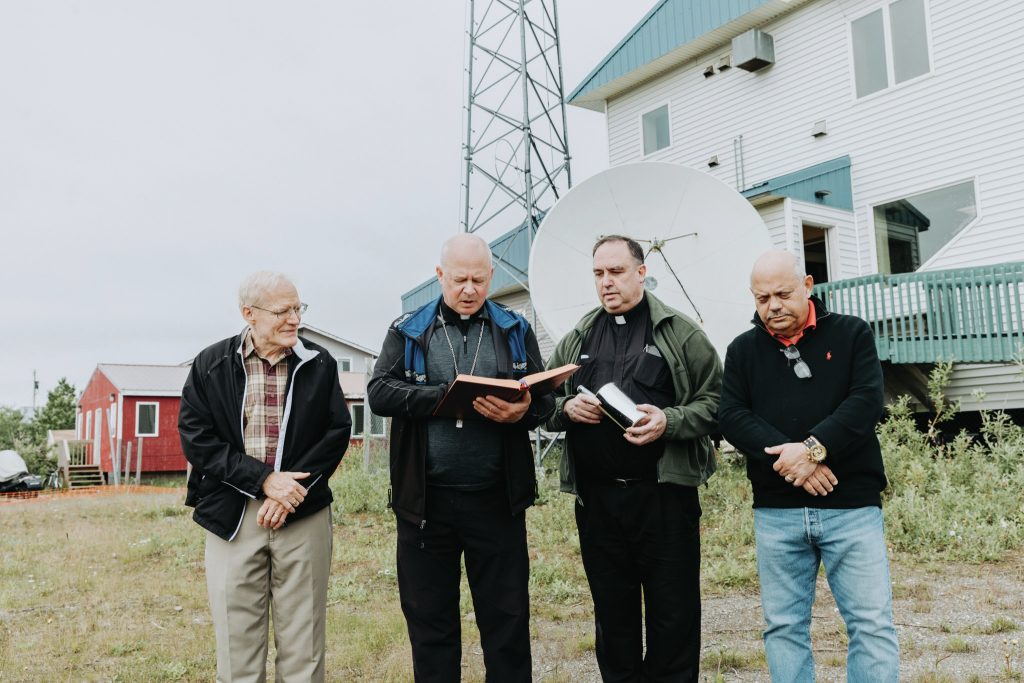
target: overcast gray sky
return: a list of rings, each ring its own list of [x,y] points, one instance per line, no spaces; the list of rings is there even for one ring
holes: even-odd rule
[[[30,406],[33,368],[41,383],[39,403],[62,375],[82,389],[98,362],[177,363],[242,327],[234,298],[238,281],[250,270],[268,268],[292,274],[310,307],[307,322],[364,345],[378,348],[387,325],[400,311],[400,294],[431,275],[440,242],[459,228],[465,16],[465,0],[356,3],[333,0],[273,1],[34,0],[0,3],[0,290],[3,294],[0,405]],[[565,87],[570,92],[653,5],[653,0],[559,0]],[[608,166],[603,115],[570,106],[569,123],[574,179],[578,182]]]

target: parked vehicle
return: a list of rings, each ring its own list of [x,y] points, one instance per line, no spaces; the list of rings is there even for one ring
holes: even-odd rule
[[[43,481],[41,477],[29,473],[25,461],[15,450],[1,450],[0,455],[0,493],[24,491],[37,491],[43,489]]]

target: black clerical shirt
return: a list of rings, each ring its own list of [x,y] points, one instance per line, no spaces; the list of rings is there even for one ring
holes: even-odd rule
[[[600,315],[582,345],[580,361],[581,368],[573,377],[574,390],[581,384],[595,392],[606,383],[613,382],[637,403],[645,403],[664,408],[674,404],[674,389],[668,366],[653,342],[652,326],[647,300],[643,299],[637,306],[620,316],[604,313]],[[642,446],[631,445],[624,437],[622,431],[610,418],[604,417],[599,425],[571,423],[567,435],[574,440],[577,479],[581,484],[606,482],[616,479],[633,479],[656,480],[656,464],[664,450],[663,438]]]

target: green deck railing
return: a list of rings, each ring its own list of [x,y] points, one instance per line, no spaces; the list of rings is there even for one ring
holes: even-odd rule
[[[996,265],[936,271],[928,271],[891,275],[879,274],[815,285],[814,291],[831,311],[856,315],[865,319],[872,326],[880,359],[896,363],[932,363],[943,360],[963,362],[1009,362],[1018,357],[1024,347],[1024,261]]]

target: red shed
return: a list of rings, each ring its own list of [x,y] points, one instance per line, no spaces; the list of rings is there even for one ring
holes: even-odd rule
[[[76,430],[78,438],[92,442],[93,459],[108,473],[114,469],[111,455],[120,446],[124,454],[130,441],[132,445],[131,471],[135,472],[140,438],[143,442],[142,472],[183,472],[188,467],[181,448],[177,426],[181,391],[189,371],[189,366],[164,365],[98,364],[79,400]]]
[[[191,365],[154,365],[106,364],[97,365],[79,400],[75,434],[77,439],[90,442],[93,461],[101,465],[102,472],[111,473],[114,469],[112,455],[120,445],[122,455],[120,470],[124,470],[124,458],[128,443],[132,444],[131,473],[135,472],[140,438],[143,443],[142,472],[185,472],[188,466],[181,448],[177,425],[181,393]],[[340,371],[339,376],[344,395],[354,421],[352,440],[362,441],[366,419],[372,436],[383,437],[386,431],[383,418],[363,414],[366,376],[363,372]]]

